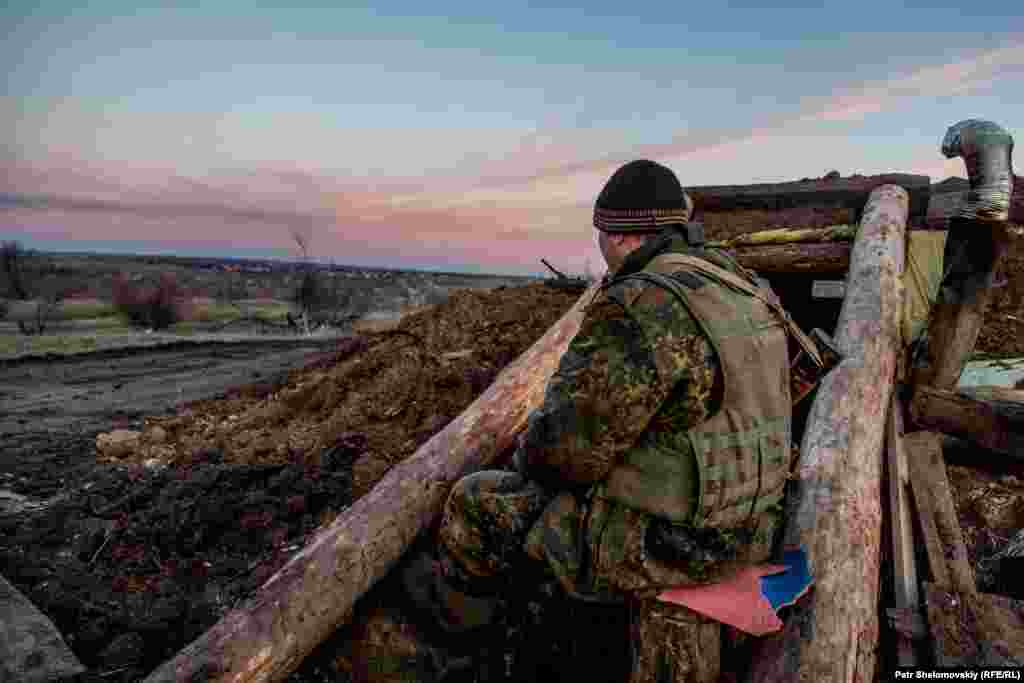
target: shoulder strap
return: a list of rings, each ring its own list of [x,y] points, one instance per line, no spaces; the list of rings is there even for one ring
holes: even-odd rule
[[[659,264],[684,266],[700,272],[717,281],[754,297],[766,304],[785,323],[787,330],[818,367],[824,367],[824,362],[814,341],[807,336],[792,319],[784,308],[776,295],[770,291],[756,285],[739,276],[709,262],[707,260],[679,253],[666,253],[656,257],[651,261]]]

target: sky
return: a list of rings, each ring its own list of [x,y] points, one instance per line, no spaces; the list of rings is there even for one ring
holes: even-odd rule
[[[511,274],[543,274],[542,257],[567,272],[604,271],[591,226],[593,200],[616,167],[635,158],[649,158],[670,166],[685,186],[786,181],[838,170],[844,175],[895,172],[966,176],[961,159],[944,160],[938,146],[948,126],[971,117],[999,122],[1019,140],[1024,132],[1024,16],[1015,0],[949,4],[876,2],[754,3],[587,3],[581,6],[467,2],[269,5],[251,0],[166,3],[13,0],[0,10],[0,122],[0,239],[19,239],[26,247],[53,250],[295,258],[295,234],[305,237],[312,258],[347,265]]]

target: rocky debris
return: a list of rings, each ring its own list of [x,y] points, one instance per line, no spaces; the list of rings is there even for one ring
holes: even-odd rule
[[[1024,528],[1017,530],[1014,536],[992,555],[979,561],[977,569],[977,578],[979,590],[1000,594],[1019,600],[1024,600]]]
[[[82,662],[104,681],[136,681],[212,625],[225,611],[250,594],[284,564],[318,527],[330,520],[351,501],[351,470],[342,463],[332,471],[302,464],[219,464],[210,452],[208,462],[155,470],[137,465],[100,467],[64,501],[25,514],[0,516],[0,569],[52,618]]]
[[[1020,495],[1022,484],[1016,477],[1006,476],[997,481],[988,482],[984,487],[972,490],[964,498],[974,512],[978,514],[985,526],[990,529],[1002,531],[1024,527],[1024,499]]]
[[[134,452],[138,447],[140,442],[141,432],[133,430],[117,429],[110,432],[99,434],[96,438],[96,448],[103,456],[113,459],[122,458]]]

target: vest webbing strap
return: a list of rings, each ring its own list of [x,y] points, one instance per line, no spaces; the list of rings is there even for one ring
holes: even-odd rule
[[[664,264],[688,266],[705,274],[716,280],[740,290],[760,300],[782,319],[787,329],[801,347],[820,368],[825,366],[815,342],[808,337],[791,318],[788,313],[781,305],[777,299],[771,296],[761,288],[730,272],[711,263],[704,259],[679,253],[669,253],[658,256],[654,260]]]

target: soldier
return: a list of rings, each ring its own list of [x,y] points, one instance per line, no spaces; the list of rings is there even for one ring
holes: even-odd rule
[[[568,595],[585,601],[631,604],[634,649],[630,680],[716,681],[720,670],[721,625],[681,607],[653,598],[664,588],[709,583],[768,557],[789,465],[791,409],[786,326],[781,314],[766,303],[756,280],[723,251],[704,247],[698,226],[689,222],[693,206],[671,169],[641,159],[616,170],[597,199],[593,223],[611,277],[586,310],[584,320],[548,385],[542,405],[530,417],[510,470],[477,472],[457,482],[446,501],[434,557],[418,556],[404,572],[405,586],[415,602],[449,633],[473,634],[493,623],[503,609],[502,592],[517,581],[553,580]]]

